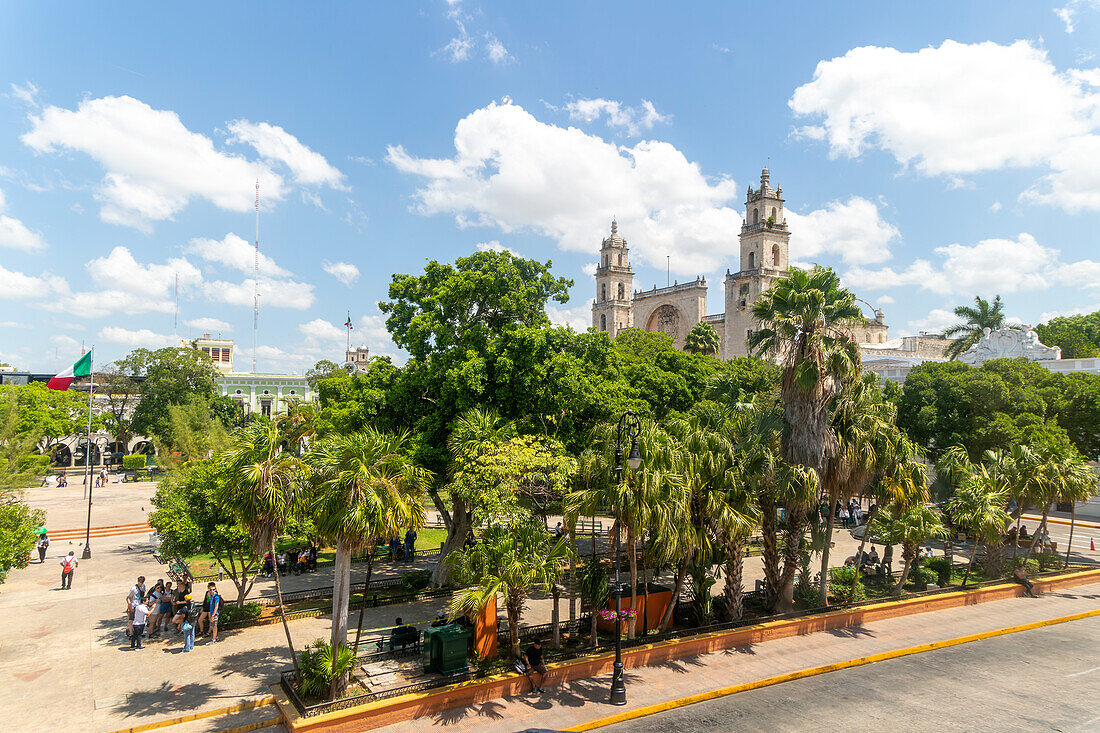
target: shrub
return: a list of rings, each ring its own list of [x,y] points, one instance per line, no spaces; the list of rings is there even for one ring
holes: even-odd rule
[[[814,586],[800,583],[796,585],[794,592],[794,600],[800,607],[806,610],[816,608],[820,606],[820,592],[818,588]]]
[[[122,463],[123,469],[128,471],[144,469],[146,465],[146,456],[143,454],[136,454],[123,456]]]
[[[926,560],[924,564],[925,568],[935,573],[935,577],[934,582],[942,586],[948,584],[951,574],[951,563],[944,557],[937,557]]]
[[[1040,572],[1040,567],[1038,555],[1034,555],[1026,561],[1026,571],[1029,575]],[[1014,559],[1008,558],[1009,571],[1006,573],[1010,575],[1015,569],[1024,565],[1024,558],[1022,555]]]
[[[300,664],[301,678],[298,686],[301,694],[316,697],[324,696],[334,677],[332,648],[328,641],[318,638],[300,654]],[[342,644],[338,649],[336,657],[335,677],[344,681],[355,666],[356,658],[351,647]],[[342,688],[337,691],[339,696],[343,692]]]
[[[866,596],[859,570],[854,566],[829,568],[829,591],[837,602],[854,602],[864,600]]]
[[[1042,571],[1053,569],[1061,569],[1064,561],[1063,557],[1055,553],[1037,553],[1032,556],[1037,562],[1039,569]]]
[[[403,589],[409,593],[415,593],[428,587],[430,583],[432,574],[432,570],[414,570],[403,573],[401,581]]]
[[[248,602],[239,607],[234,604],[225,604],[220,612],[221,620],[225,623],[253,620],[259,618],[262,614],[262,606],[257,602]]]

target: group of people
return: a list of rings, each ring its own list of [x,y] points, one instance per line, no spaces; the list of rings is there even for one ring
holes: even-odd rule
[[[274,556],[269,552],[264,555],[261,571],[261,576],[272,577],[276,571],[281,575],[286,575],[290,573],[297,575],[310,572],[315,572],[317,568],[317,548],[311,545],[291,548],[287,550],[280,550]]]
[[[852,528],[860,526],[863,522],[866,514],[863,512],[861,502],[853,497],[847,504],[837,500],[833,509],[834,517],[839,520],[843,528]]]
[[[208,583],[206,593],[201,603],[193,602],[190,584],[182,581],[175,589],[172,582],[159,579],[151,588],[147,588],[144,576],[140,576],[126,595],[127,635],[130,641],[130,649],[143,649],[142,639],[152,640],[172,631],[183,637],[183,652],[193,650],[196,628],[200,636],[208,634],[213,644],[218,641],[218,621],[222,604],[222,600],[214,582]]]
[[[412,562],[415,558],[415,546],[417,535],[416,530],[410,529],[405,534],[403,544],[400,537],[396,536],[391,537],[389,541],[390,556],[391,560],[401,559],[405,562]]]

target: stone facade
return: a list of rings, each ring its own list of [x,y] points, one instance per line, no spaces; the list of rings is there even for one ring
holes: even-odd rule
[[[786,220],[781,186],[771,188],[769,170],[764,168],[758,189],[748,188],[743,223],[739,238],[739,266],[736,272],[726,271],[724,313],[710,315],[706,314],[707,278],[700,276],[690,282],[644,291],[632,291],[633,273],[630,268],[625,239],[619,236],[616,222],[612,222],[611,236],[604,239],[601,248],[601,261],[596,271],[596,299],[593,303],[593,328],[606,331],[613,337],[624,328],[636,326],[650,332],[664,331],[670,334],[678,347],[683,348],[687,334],[696,323],[706,322],[715,328],[720,340],[720,356],[724,359],[747,355],[746,339],[760,326],[751,313],[752,306],[789,268],[789,231]],[[882,310],[874,310],[874,317],[850,329],[851,337],[861,345],[886,344],[888,330]]]
[[[355,348],[346,350],[345,361],[343,367],[346,371],[364,373],[368,371],[369,367],[369,348],[362,344]]]

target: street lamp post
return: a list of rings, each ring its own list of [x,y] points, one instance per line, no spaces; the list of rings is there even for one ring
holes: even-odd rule
[[[610,703],[616,705],[625,705],[627,701],[623,670],[621,636],[621,608],[622,594],[621,571],[621,527],[616,506],[612,506],[616,529],[616,555],[615,578],[616,619],[615,630],[615,656],[610,694]],[[641,464],[641,459],[638,442],[641,427],[640,420],[635,412],[628,410],[623,414],[618,423],[616,437],[614,470],[616,483],[621,481],[622,469],[622,443],[624,428],[631,439],[631,446],[627,461],[628,468],[635,471]]]

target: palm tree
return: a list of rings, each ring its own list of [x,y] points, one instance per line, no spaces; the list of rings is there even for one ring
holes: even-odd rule
[[[248,528],[253,551],[257,556],[269,551],[275,557],[275,543],[297,503],[299,492],[306,479],[308,467],[302,460],[281,450],[282,437],[274,424],[264,421],[256,421],[233,432],[230,445],[218,458],[226,478],[225,507],[235,513]],[[296,676],[300,680],[300,671],[284,609],[279,576],[276,572],[275,581],[278,607]]]
[[[1011,519],[1005,508],[1008,496],[1008,482],[1004,472],[999,469],[1002,462],[999,454],[987,451],[986,460],[976,465],[971,462],[965,449],[960,446],[954,446],[943,453],[937,465],[938,472],[954,490],[946,506],[955,524],[964,528],[975,535],[975,544],[962,582],[965,587],[978,552],[978,542],[984,543],[987,556],[1001,546],[1005,529]]]
[[[468,549],[452,553],[446,560],[456,578],[465,586],[451,597],[450,618],[467,613],[481,611],[498,593],[503,596],[508,617],[512,654],[519,659],[519,623],[529,590],[533,588],[549,589],[562,578],[564,560],[571,551],[568,541],[564,536],[552,545],[544,526],[530,516],[505,526],[495,525],[487,528],[478,544]]]
[[[822,493],[827,503],[825,534],[821,552],[820,585],[820,606],[827,606],[830,547],[833,539],[834,517],[833,508],[837,501],[864,494],[887,456],[896,410],[892,404],[884,398],[878,384],[876,375],[868,373],[862,375],[854,374],[834,401],[829,416],[830,431],[825,468],[822,477]]]
[[[322,492],[314,510],[319,533],[336,545],[331,646],[336,649],[347,643],[347,627],[350,598],[351,556],[367,547],[369,556],[366,581],[368,585],[374,549],[379,539],[397,534],[402,529],[415,529],[423,524],[424,510],[419,496],[431,479],[430,472],[415,465],[407,454],[408,434],[391,435],[368,428],[362,432],[325,438],[307,455]],[[341,685],[333,669],[333,697]],[[355,646],[357,652],[363,614],[361,610]],[[368,589],[364,586],[364,607]]]
[[[879,512],[875,522],[876,535],[882,538],[884,542],[901,545],[902,549],[903,567],[901,576],[893,590],[893,595],[899,596],[908,577],[910,569],[922,542],[933,537],[946,538],[946,531],[939,513],[928,507],[922,502],[918,502],[907,508],[896,504]]]
[[[452,476],[463,462],[472,461],[515,435],[515,427],[491,408],[475,407],[462,414],[455,422],[448,440],[448,447],[452,462],[451,472]],[[434,586],[443,586],[449,582],[450,567],[444,561],[449,554],[462,548],[474,525],[473,510],[459,492],[451,491],[452,509],[451,513],[441,512],[448,529],[448,535],[441,552],[439,563],[434,572],[432,581]]]
[[[1042,518],[1036,537],[1045,537],[1050,505],[1055,502],[1074,503],[1090,499],[1097,487],[1097,476],[1072,443],[1062,436],[1049,435],[1037,440],[1031,451],[1030,473],[1033,479],[1032,503],[1042,507]],[[1036,544],[1033,540],[1024,559],[1025,564]]]
[[[783,453],[788,464],[803,466],[820,476],[824,471],[829,428],[828,406],[841,389],[843,379],[858,367],[858,350],[845,328],[863,318],[853,295],[841,286],[838,276],[830,269],[816,266],[808,271],[792,267],[789,276],[780,279],[753,304],[752,313],[761,326],[749,336],[748,347],[753,354],[776,358],[781,366],[781,394],[786,428],[783,435]],[[782,583],[778,589],[779,608],[783,611],[792,610],[795,574],[805,523],[807,503],[791,503],[786,508],[788,546],[785,553]]]
[[[294,399],[286,401],[286,413],[277,418],[276,423],[283,434],[288,445],[294,453],[300,455],[310,442],[316,438],[318,418],[317,408],[314,403],[301,400]]]
[[[720,346],[720,340],[716,331],[710,324],[702,321],[693,326],[686,338],[684,350],[693,354],[701,354],[717,356]]]
[[[954,314],[965,320],[954,325],[945,330],[944,335],[948,338],[957,338],[948,347],[945,353],[951,361],[957,359],[964,352],[979,342],[984,335],[984,329],[996,330],[1005,326],[1005,315],[1003,311],[1003,304],[999,295],[996,295],[992,303],[980,297],[974,297],[975,306],[959,306],[954,309]]]

